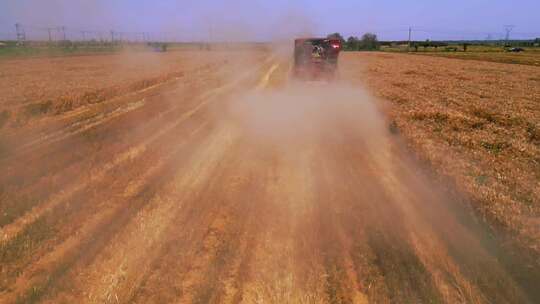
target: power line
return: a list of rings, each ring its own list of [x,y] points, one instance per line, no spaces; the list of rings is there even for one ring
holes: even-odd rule
[[[26,39],[26,35],[25,31],[23,27],[20,23],[16,23],[15,26],[16,30],[16,34],[17,40],[19,44],[23,44],[24,43]]]
[[[408,51],[410,51],[411,43],[412,31],[412,27],[409,27],[408,38]]]
[[[28,40],[43,41],[47,41],[51,42],[70,39],[86,41],[97,39],[101,41],[125,42],[174,41],[182,41],[181,37],[184,37],[190,33],[179,31],[156,32],[142,31],[118,31],[117,29],[103,30],[95,29],[75,28],[63,26],[39,26],[32,24],[25,24],[17,23],[15,31],[12,35],[21,43]],[[430,28],[425,26],[415,26],[387,28],[369,28],[361,29],[363,32],[353,32],[351,36],[362,36],[358,33],[372,32],[382,36],[389,40],[394,39],[406,39],[412,43],[412,39],[421,40],[427,39],[448,41],[453,40],[510,40],[511,36],[515,39],[532,39],[540,37],[540,33],[524,32],[515,32],[515,25],[506,25],[500,30],[487,32],[470,30],[437,28],[437,27]],[[216,33],[215,24],[209,24],[206,29],[202,29],[198,34],[202,40],[215,41],[220,39]]]
[[[505,36],[505,40],[508,42],[510,38],[510,34],[512,30],[513,30],[515,26],[513,25],[504,25],[505,30],[506,34]]]
[[[52,32],[53,28],[47,28],[48,37],[48,41],[51,42],[52,42]]]

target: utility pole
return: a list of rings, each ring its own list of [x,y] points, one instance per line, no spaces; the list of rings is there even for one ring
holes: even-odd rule
[[[409,27],[408,36],[408,51],[410,51],[411,43],[412,31],[412,27]]]
[[[111,39],[111,43],[114,43],[115,39],[115,34],[113,30],[110,31]]]
[[[26,39],[26,37],[24,29],[22,25],[18,23],[15,24],[16,30],[16,34],[17,40],[19,45],[23,45]]]
[[[62,40],[62,41],[66,41],[66,35],[65,28],[66,30],[65,26],[60,26],[62,27],[57,28],[57,31],[61,32]]]
[[[213,29],[213,25],[214,24],[210,23],[209,30],[209,41],[207,45],[207,50],[211,50],[211,46],[213,42],[214,38],[212,37],[214,36]]]
[[[81,31],[82,37],[84,42],[85,40],[86,42],[86,34],[90,32],[86,31],[82,30],[84,31]]]
[[[48,40],[50,44],[52,41],[52,32],[51,34],[52,28],[47,28],[48,36]]]
[[[508,45],[510,38],[511,31],[513,30],[515,26],[513,25],[506,25],[504,26],[506,34],[505,37],[506,44]]]

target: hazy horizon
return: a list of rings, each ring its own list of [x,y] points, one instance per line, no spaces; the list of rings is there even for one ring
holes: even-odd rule
[[[43,39],[47,34],[47,28],[65,27],[69,39],[80,39],[83,34],[96,39],[98,35],[106,35],[111,30],[134,34],[145,32],[176,40],[192,41],[203,40],[226,40],[265,41],[303,35],[324,35],[335,32],[341,33],[345,38],[352,35],[358,36],[366,32],[374,32],[383,40],[407,40],[409,26],[413,29],[413,40],[443,40],[502,39],[505,35],[505,25],[514,25],[510,38],[521,39],[540,37],[540,19],[537,15],[540,10],[540,1],[524,0],[517,5],[507,1],[439,1],[435,3],[426,0],[414,1],[387,0],[383,1],[297,1],[293,4],[283,0],[263,1],[231,0],[226,3],[215,1],[181,1],[165,0],[157,1],[121,0],[112,2],[103,0],[85,1],[51,0],[46,2],[35,0],[8,0],[0,3],[0,39],[15,39],[15,23],[22,23],[29,39]]]

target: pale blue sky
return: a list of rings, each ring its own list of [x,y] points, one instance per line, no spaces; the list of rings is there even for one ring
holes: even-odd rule
[[[187,40],[222,39],[265,40],[305,34],[320,35],[338,31],[348,36],[370,31],[377,33],[381,39],[407,39],[407,27],[413,26],[413,39],[471,39],[500,38],[504,36],[504,24],[516,25],[511,37],[518,38],[540,37],[540,0],[516,0],[512,1],[492,0],[451,0],[430,1],[426,0],[408,1],[387,0],[371,1],[321,0],[277,1],[247,0],[214,1],[208,0],[156,0],[152,1],[126,0],[0,0],[0,36],[13,35],[15,22],[25,24],[28,36],[43,35],[43,27],[67,26],[69,36],[81,35],[80,30],[107,31],[111,29],[128,32],[167,32],[170,37]]]

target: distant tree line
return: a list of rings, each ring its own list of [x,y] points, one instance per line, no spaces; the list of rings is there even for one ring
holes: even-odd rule
[[[423,41],[379,41],[377,35],[372,33],[366,33],[360,38],[353,36],[346,39],[339,33],[335,33],[328,35],[328,38],[338,39],[343,43],[344,50],[353,51],[365,51],[378,50],[382,46],[410,45],[411,50],[417,51],[421,48],[425,50],[429,48],[433,48],[437,49],[443,46],[446,51],[455,51],[460,50],[467,51],[468,47],[472,45],[499,45],[509,47],[517,47],[515,46],[529,47],[540,46],[540,38],[528,40],[513,40],[509,41],[501,40],[481,41],[483,40],[473,41],[433,41],[429,40]]]

